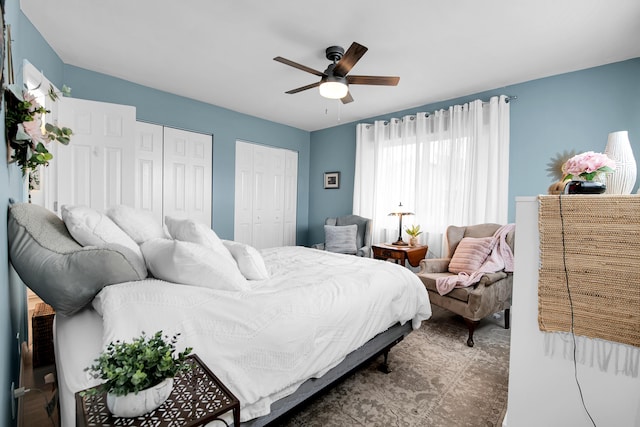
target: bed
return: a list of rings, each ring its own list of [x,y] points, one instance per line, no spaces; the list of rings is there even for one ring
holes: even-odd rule
[[[166,228],[155,239],[141,238],[141,251],[148,267],[147,276],[125,258],[133,253],[111,243],[109,255],[117,259],[91,263],[116,276],[98,279],[112,283],[92,283],[85,268],[87,253],[77,267],[83,271],[81,289],[90,282],[88,296],[77,297],[78,290],[64,287],[76,278],[65,276],[65,268],[73,270],[74,262],[67,259],[83,252],[95,251],[104,257],[105,246],[82,246],[72,238],[63,222],[54,215],[36,208],[15,205],[9,215],[9,237],[11,261],[24,281],[47,302],[59,307],[55,321],[54,336],[62,426],[75,425],[74,393],[97,384],[84,370],[107,344],[118,339],[129,340],[144,331],[150,333],[160,330],[169,335],[180,333],[178,349],[189,346],[241,401],[241,425],[260,426],[272,421],[377,355],[385,353],[431,314],[429,300],[423,285],[411,271],[395,264],[301,247],[272,248],[260,251],[222,240],[244,276],[266,276],[243,281],[235,288],[227,284],[237,278],[234,271],[217,276],[221,267],[216,263],[212,271],[192,262],[195,249],[210,257],[211,253],[168,237]],[[42,248],[53,254],[55,268],[37,265],[45,270],[33,273],[34,258],[43,259]],[[190,224],[199,239],[207,231]],[[174,225],[171,236],[186,238]],[[63,281],[55,292],[51,292],[52,282]],[[242,252],[250,254],[248,260],[261,262],[248,265]],[[47,277],[46,286],[39,282],[38,275]],[[128,274],[138,275],[132,280],[121,280]],[[72,297],[80,299],[69,306],[68,301]],[[39,240],[36,250],[31,240]],[[67,292],[61,301],[58,294]]]

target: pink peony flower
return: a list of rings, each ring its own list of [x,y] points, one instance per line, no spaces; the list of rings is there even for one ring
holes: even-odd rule
[[[23,99],[31,104],[30,108],[28,109],[31,111],[36,111],[40,106],[40,105],[37,101],[35,96],[29,92],[24,91],[26,92],[23,92]]]
[[[596,153],[592,151],[588,151],[577,155],[569,159],[562,167],[564,174],[563,180],[570,179],[577,176],[581,177],[589,181],[593,180],[597,174],[604,172],[612,172],[615,168],[615,161],[609,158],[606,154],[600,153]]]
[[[23,128],[25,132],[31,138],[33,143],[36,144],[39,142],[45,143],[49,141],[45,137],[42,132],[41,125],[41,121],[38,119],[31,121],[26,121],[22,123]]]

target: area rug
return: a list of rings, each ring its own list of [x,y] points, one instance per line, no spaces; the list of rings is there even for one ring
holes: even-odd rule
[[[290,427],[303,426],[418,426],[422,427],[501,426],[506,411],[509,362],[510,331],[503,328],[503,318],[491,317],[482,320],[474,334],[475,348],[466,347],[468,331],[462,319],[447,311],[434,307],[433,317],[392,349],[389,360],[392,372],[387,375],[376,370],[383,357],[375,360],[283,420],[278,421],[277,425]]]

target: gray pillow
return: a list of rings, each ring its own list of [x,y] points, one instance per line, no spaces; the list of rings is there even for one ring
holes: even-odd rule
[[[355,215],[347,215],[345,216],[336,218],[336,224],[334,225],[341,226],[350,225],[354,224],[358,227],[357,230],[356,242],[357,248],[361,248],[366,245],[365,239],[365,235],[367,227],[367,223],[371,220]]]
[[[357,225],[342,226],[338,226],[324,225],[325,235],[325,250],[333,252],[348,254],[356,254],[357,252],[356,240],[357,234]]]
[[[24,203],[11,206],[9,211],[8,228],[9,252],[11,262],[23,282],[30,288],[45,302],[50,305],[60,314],[71,315],[89,304],[95,295],[106,285],[142,279],[146,278],[146,271],[128,261],[135,255],[130,249],[118,244],[110,244],[100,248],[88,246],[83,248],[72,238],[61,219],[47,209],[33,204]]]

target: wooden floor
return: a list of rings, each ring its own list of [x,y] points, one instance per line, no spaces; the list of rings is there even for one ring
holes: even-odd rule
[[[47,404],[51,401],[54,394],[54,382],[47,383],[44,377],[50,374],[55,375],[55,365],[50,365],[33,368],[31,361],[31,351],[25,344],[23,347],[23,361],[22,384],[26,389],[31,389],[20,400],[17,413],[18,419],[18,427],[59,427],[59,421],[57,399],[52,409],[51,417],[47,414]]]

